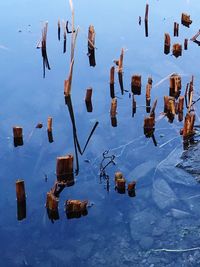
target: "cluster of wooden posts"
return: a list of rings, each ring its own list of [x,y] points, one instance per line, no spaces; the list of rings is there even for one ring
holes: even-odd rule
[[[74,140],[75,156],[77,166],[74,172],[74,156],[70,154],[65,156],[57,157],[56,170],[56,181],[46,196],[46,207],[48,215],[51,220],[55,220],[59,219],[58,207],[60,193],[67,187],[74,185],[74,175],[78,175],[78,152],[82,155],[98,123],[94,126],[83,150],[81,150],[77,137],[75,121],[71,99],[71,89],[73,73],[75,44],[79,28],[75,30],[74,23],[74,13],[72,0],[70,0],[70,4],[72,13],[72,30],[69,30],[69,22],[63,22],[63,53],[66,53],[66,48],[67,34],[71,34],[71,54],[69,72],[67,78],[64,82],[64,90],[65,102],[68,107],[72,124]],[[187,148],[190,144],[194,142],[194,136],[195,132],[194,128],[195,116],[193,107],[195,103],[193,100],[194,90],[194,81],[193,77],[186,87],[185,95],[181,97],[181,77],[177,74],[172,74],[169,80],[169,95],[164,97],[164,113],[171,124],[177,114],[179,121],[183,121],[184,101],[187,111],[184,121],[184,125],[180,132],[183,137],[184,148]],[[115,68],[117,68],[118,80],[122,96],[126,91],[123,84],[123,69],[124,49],[122,48],[119,59],[114,61],[116,66],[112,66],[110,70],[110,88],[111,106],[110,111],[111,125],[117,127],[117,99],[115,93]],[[146,86],[146,113],[148,114],[144,119],[144,123],[143,127],[145,136],[152,139],[155,145],[157,144],[154,134],[155,128],[155,111],[157,104],[157,99],[151,104],[152,77],[149,77]],[[87,215],[88,200],[66,200],[65,205],[65,210],[67,218],[78,218]],[[16,180],[17,208],[18,220],[26,219],[26,198],[24,180]],[[121,172],[115,172],[115,188],[119,194],[123,194],[127,191],[129,196],[135,196],[135,188],[137,182],[133,181],[126,186],[126,180]],[[134,74],[131,78],[132,110],[132,117],[136,112],[137,106],[135,97],[141,95],[142,83],[142,75]],[[95,33],[94,26],[90,25],[88,31],[88,54],[90,66],[95,67],[96,63],[95,56]],[[46,48],[46,43],[48,23],[45,23],[42,33],[42,39],[38,48],[41,48],[43,63],[43,75],[45,78],[45,68],[50,69]],[[14,146],[19,146],[23,145],[23,131],[22,127],[17,126],[13,127]],[[92,87],[86,90],[85,102],[87,111],[91,113],[93,109],[92,102]],[[49,143],[53,143],[52,122],[52,116],[47,119],[47,131]],[[171,50],[170,34],[165,33],[164,48],[164,53],[169,54]],[[182,56],[182,45],[178,43],[173,44],[172,53],[176,57]],[[189,15],[182,13],[181,20],[182,25],[189,27],[192,22]],[[145,26],[145,36],[148,37],[148,24],[149,4],[146,5],[144,22]],[[176,21],[174,24],[174,37],[179,36],[179,25]],[[200,34],[200,30],[191,40],[199,45],[200,43],[197,39]],[[61,36],[61,24],[58,20],[58,39],[60,42]],[[188,39],[184,39],[184,49],[188,50]],[[36,128],[43,128],[42,123],[38,123]],[[139,23],[141,26],[141,17],[139,17]]]
[[[164,52],[165,54],[169,54],[171,49],[171,39],[169,33],[165,33],[164,40]],[[182,56],[182,44],[178,43],[174,43],[172,47],[172,53],[176,58],[180,56]],[[190,15],[183,13],[182,12],[181,19],[181,24],[189,28],[192,22],[191,18],[190,20]],[[179,35],[179,23],[175,22],[174,23],[174,37],[178,37]],[[184,40],[184,50],[187,50],[188,48],[188,40],[186,37]]]

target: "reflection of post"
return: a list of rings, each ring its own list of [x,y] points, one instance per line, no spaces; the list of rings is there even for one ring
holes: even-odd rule
[[[184,50],[188,50],[188,40],[187,37],[184,41]]]
[[[58,39],[60,42],[60,37],[61,29],[60,24],[60,20],[58,20]]]
[[[15,145],[15,147],[19,146],[22,146],[23,144],[23,128],[18,126],[14,126],[13,129],[14,147]]]
[[[52,117],[48,117],[47,124],[47,129],[48,139],[51,144],[53,141],[52,126]]]
[[[22,219],[26,218],[26,200],[25,189],[24,180],[17,180],[16,183],[16,189],[17,205],[17,216],[18,220],[24,220]]]
[[[113,65],[110,70],[110,97],[113,98],[115,97],[114,82],[115,67]]]
[[[150,5],[146,4],[145,15],[145,36],[148,37],[148,18],[149,6]]]
[[[111,102],[110,116],[111,118],[111,124],[113,127],[117,127],[117,120],[116,116],[117,112],[117,99],[115,98],[113,98]]]
[[[133,118],[136,113],[137,106],[136,103],[134,96],[134,94],[132,94],[132,116]]]

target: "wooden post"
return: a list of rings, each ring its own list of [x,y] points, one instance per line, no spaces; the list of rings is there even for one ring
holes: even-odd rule
[[[182,56],[182,45],[177,43],[173,45],[173,50],[172,51],[173,55],[177,58],[177,57]]]
[[[41,49],[43,61],[43,78],[45,78],[45,69],[46,67],[49,71],[50,69],[50,65],[48,59],[46,46],[47,32],[48,26],[48,22],[46,22],[42,31],[42,44]]]
[[[14,147],[15,145],[15,147],[19,146],[22,146],[23,144],[23,128],[18,126],[14,126],[13,129]]]
[[[133,94],[136,95],[141,95],[141,75],[134,75],[132,76],[131,85],[131,89]]]
[[[70,186],[74,184],[74,179],[73,162],[73,155],[66,155],[68,156],[57,157],[56,173],[57,179],[58,181],[63,182],[67,185],[65,186]]]
[[[92,88],[88,88],[86,91],[85,101],[87,112],[92,112],[93,108],[92,103],[91,97],[92,99]]]
[[[188,50],[188,39],[185,39],[184,42],[184,50]]]
[[[117,99],[115,98],[113,98],[111,102],[111,108],[110,110],[111,124],[114,128],[115,127],[117,126],[117,121],[116,117],[117,111]]]
[[[178,120],[181,122],[183,120],[183,116],[184,102],[184,96],[180,96],[179,98],[178,107]]]
[[[17,200],[18,202],[22,202],[26,199],[25,190],[24,180],[17,180],[16,183],[16,194]]]
[[[164,53],[167,54],[171,53],[170,52],[171,43],[170,39],[170,35],[167,33],[165,33],[164,49]]]
[[[191,142],[192,144],[193,142],[193,137],[195,133],[194,129],[195,115],[194,113],[190,113],[188,112],[185,117],[184,125],[182,133],[183,135],[183,143],[184,149],[188,149],[188,148]]]
[[[150,5],[146,4],[145,13],[145,36],[148,37],[148,20],[149,6]]]
[[[110,70],[110,96],[111,98],[115,98],[114,82],[115,67],[113,65]]]
[[[95,58],[95,33],[94,26],[92,25],[90,25],[88,31],[88,48],[89,62],[90,66],[91,66],[95,67],[96,63]]]
[[[174,36],[177,37],[179,36],[179,24],[176,22],[174,22]]]
[[[190,26],[191,23],[192,25],[192,20],[190,19],[190,15],[186,14],[187,13],[182,13],[181,20],[182,25],[183,25],[189,28]]]
[[[167,117],[169,122],[172,123],[174,119],[175,115],[175,98],[173,97],[168,96],[164,96],[164,113],[165,113]]]
[[[155,118],[151,117],[145,117],[144,122],[144,135],[148,138],[152,137],[152,134],[154,133],[155,127],[154,129],[155,125]]]

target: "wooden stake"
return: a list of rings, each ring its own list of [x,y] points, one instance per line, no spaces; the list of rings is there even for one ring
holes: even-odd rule
[[[130,197],[135,197],[136,195],[135,190],[136,182],[134,181],[128,184],[128,190],[127,188],[128,194]]]
[[[88,50],[89,60],[90,66],[96,67],[94,66],[96,65],[95,58],[95,33],[94,26],[92,25],[90,25],[88,31]]]
[[[113,98],[111,102],[110,116],[111,118],[111,124],[113,127],[117,127],[117,120],[116,116],[117,112],[117,99],[115,98]]]
[[[177,37],[179,36],[179,24],[176,22],[174,22],[174,36]]]
[[[24,202],[26,200],[25,189],[24,180],[17,180],[16,183],[16,193],[17,201],[20,202]]]
[[[167,54],[171,53],[170,52],[171,43],[170,39],[170,35],[167,33],[165,33],[164,49],[164,53]]]
[[[52,125],[52,117],[48,117],[47,124],[47,132],[49,143],[52,143],[53,141]]]
[[[122,96],[124,93],[123,78],[123,62],[124,54],[124,50],[122,47],[120,57],[118,63],[118,78],[121,91]]]
[[[85,102],[87,110],[87,112],[92,112],[93,108],[92,103],[91,97],[92,99],[92,88],[88,88],[86,91]]]

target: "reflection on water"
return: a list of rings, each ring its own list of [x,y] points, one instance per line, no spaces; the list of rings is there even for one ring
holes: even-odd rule
[[[148,37],[145,37],[145,13],[146,1],[86,1],[74,2],[75,18],[75,29],[79,28],[75,52],[71,96],[67,95],[63,99],[63,83],[72,61],[70,54],[70,39],[74,29],[71,25],[71,12],[68,2],[64,1],[57,3],[46,1],[41,2],[22,0],[19,5],[18,1],[2,1],[0,5],[2,12],[0,27],[1,35],[0,51],[1,59],[0,69],[1,75],[1,132],[0,136],[1,178],[1,196],[0,207],[2,216],[0,222],[1,245],[0,260],[1,266],[126,266],[198,266],[200,262],[199,238],[200,234],[199,219],[199,191],[198,144],[190,146],[189,151],[183,153],[182,138],[179,133],[183,127],[183,135],[191,135],[193,139],[193,131],[199,123],[199,104],[198,99],[199,77],[198,73],[199,59],[198,35],[199,23],[199,4],[198,0],[169,3],[169,1],[148,1]],[[56,160],[59,155],[74,155],[74,185],[69,187],[57,181]],[[187,102],[182,111],[180,102],[170,98],[179,94],[179,86],[171,88],[170,77],[177,73],[181,78],[181,94]],[[18,178],[25,180],[26,196],[22,201],[15,201],[15,183]],[[157,146],[153,145],[152,140],[145,138],[143,125],[145,117],[154,119],[149,132],[155,134]],[[172,56],[172,46],[177,43],[183,45],[186,39],[190,40],[194,36],[188,43],[187,51],[182,49],[182,56],[177,58]],[[37,42],[41,37],[42,21],[48,21],[48,36],[43,29],[43,44],[42,57],[35,48]],[[20,125],[22,142],[14,148],[12,129],[13,125]],[[140,77],[141,94],[131,96],[132,76]],[[88,41],[88,27],[94,25],[95,33],[95,49]],[[192,22],[189,28],[181,24],[181,13],[190,14]],[[169,54],[164,53],[165,32],[170,35],[171,49]],[[193,112],[193,107],[196,115],[194,128],[192,117],[184,120],[187,110]],[[41,71],[42,67],[48,67],[51,62],[51,68],[44,80]],[[179,36],[173,36],[174,22],[179,23]],[[155,115],[150,113],[150,107],[157,98]],[[189,87],[193,75],[194,94],[192,99]],[[91,95],[86,95],[86,88],[92,88],[92,101],[90,106]],[[163,113],[163,96],[167,96],[165,109],[166,117]],[[53,118],[53,127],[48,127],[47,118]],[[116,183],[114,175],[119,171],[122,176]],[[84,199],[89,201],[84,209],[80,208]],[[150,88],[146,88],[146,81],[152,79]],[[116,105],[111,113],[111,100]],[[48,191],[50,202],[45,206]],[[188,84],[188,94],[184,95]],[[169,87],[173,91],[169,97]],[[182,113],[182,119],[176,112]]]

